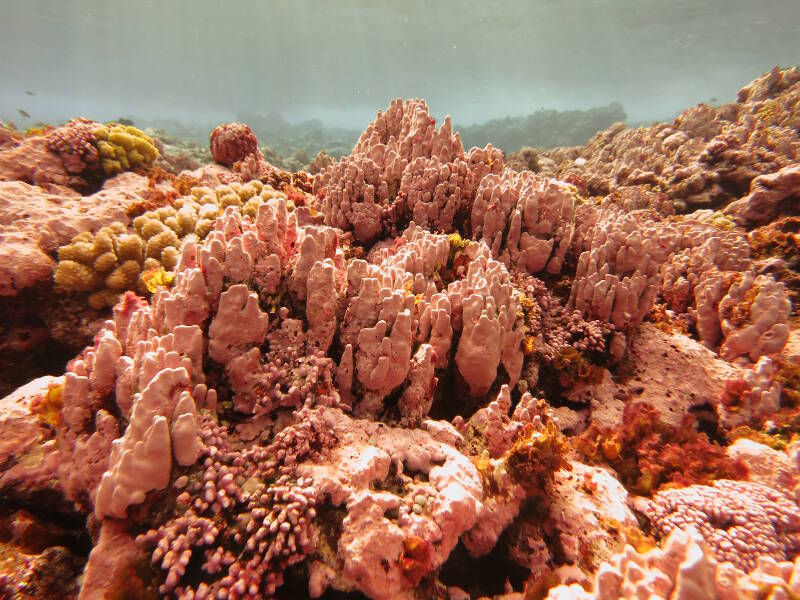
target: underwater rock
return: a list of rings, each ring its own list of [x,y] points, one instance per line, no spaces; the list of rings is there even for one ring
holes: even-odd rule
[[[54,434],[54,430],[61,406],[60,395],[63,388],[63,378],[47,376],[32,381],[0,400],[0,492],[7,501],[47,504],[51,511],[72,512],[59,483],[57,473],[60,457]]]

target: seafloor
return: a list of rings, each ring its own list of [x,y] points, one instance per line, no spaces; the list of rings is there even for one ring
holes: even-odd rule
[[[0,528],[0,598],[188,598],[562,599],[569,598],[799,598],[800,586],[800,331],[796,306],[800,298],[800,69],[770,71],[740,91],[734,103],[689,108],[672,122],[634,129],[615,124],[581,146],[506,154],[493,147],[465,149],[447,119],[437,130],[423,100],[395,101],[372,122],[349,154],[336,161],[321,153],[307,171],[286,172],[267,162],[250,127],[237,123],[219,126],[210,137],[211,164],[191,170],[187,158],[131,125],[77,120],[25,132],[0,128],[0,390]]]

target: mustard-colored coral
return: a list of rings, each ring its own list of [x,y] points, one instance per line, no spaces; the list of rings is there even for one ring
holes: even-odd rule
[[[55,283],[59,286],[68,290],[79,292],[89,292],[99,287],[103,281],[99,274],[91,267],[72,260],[64,260],[59,263],[54,275]]]
[[[121,291],[135,288],[138,279],[141,271],[141,255],[139,259],[126,260],[115,269],[105,280],[105,284],[109,289],[121,292]]]
[[[93,131],[98,140],[97,146],[100,153],[104,172],[110,176],[126,170],[149,166],[159,155],[152,139],[136,127],[113,124],[108,126],[98,126]]]
[[[61,247],[58,251],[59,262],[55,276],[56,283],[62,290],[89,293],[89,305],[98,308],[115,304],[123,290],[136,290],[141,294],[153,293],[159,285],[169,285],[180,256],[179,247],[190,234],[199,240],[204,239],[214,226],[216,218],[222,214],[226,206],[233,206],[252,219],[256,218],[259,205],[269,199],[278,197],[287,198],[284,194],[258,181],[243,184],[218,185],[214,190],[201,186],[194,187],[189,195],[176,199],[172,206],[166,206],[146,212],[133,220],[133,232],[118,222],[95,233],[84,232],[75,237],[70,244]]]

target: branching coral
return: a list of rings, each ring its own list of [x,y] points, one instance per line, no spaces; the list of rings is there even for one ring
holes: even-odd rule
[[[616,189],[604,199],[584,197],[604,184],[575,148],[557,151],[573,163],[560,182],[540,173],[504,171],[501,152],[491,147],[465,152],[447,119],[438,131],[423,101],[394,102],[365,131],[349,156],[326,166],[312,179],[276,171],[263,160],[251,130],[240,124],[215,129],[211,143],[218,165],[176,178],[172,191],[153,173],[148,188],[168,190],[131,206],[132,230],[120,224],[80,235],[59,251],[57,286],[89,294],[93,305],[119,302],[90,345],[69,366],[62,385],[33,404],[32,420],[55,427],[59,488],[102,532],[147,550],[162,596],[200,598],[271,597],[286,582],[305,577],[314,598],[332,590],[403,600],[441,593],[453,562],[485,560],[512,563],[506,590],[553,573],[577,579],[613,554],[626,539],[645,539],[630,506],[645,512],[659,536],[691,523],[705,539],[682,538],[644,559],[630,550],[599,572],[597,589],[609,597],[679,591],[713,559],[703,549],[748,571],[769,559],[775,564],[800,550],[800,513],[796,505],[796,447],[776,458],[742,443],[728,450],[699,431],[687,409],[693,407],[712,439],[741,423],[761,427],[783,445],[797,418],[793,373],[790,337],[789,301],[732,217],[710,211],[675,217],[671,200],[713,194],[725,165],[738,164],[735,182],[747,181],[756,165],[737,154],[771,130],[791,124],[769,104],[728,109],[756,120],[752,138],[737,139],[717,110],[700,106],[658,133],[659,167],[647,171],[640,142],[652,140],[651,131],[609,132],[595,140],[609,146]],[[152,160],[147,141],[130,128],[78,121],[51,139],[77,173],[99,175]],[[640,323],[647,314],[699,337],[708,347]],[[681,382],[684,370],[706,376],[708,382]],[[551,174],[558,166],[542,155],[540,165]],[[720,584],[704,574],[700,590]],[[500,591],[477,585],[473,595]],[[576,462],[574,448],[594,464]],[[648,496],[628,502],[628,490]],[[564,434],[584,431],[570,444]],[[673,176],[676,190],[662,187]]]
[[[410,219],[418,219],[420,224],[449,231],[463,221],[468,212],[475,186],[487,172],[499,173],[502,169],[502,154],[490,146],[483,150],[473,149],[465,156],[458,134],[453,135],[449,117],[438,131],[423,100],[394,100],[385,113],[381,112],[360,137],[351,154],[315,176],[313,190],[317,198],[317,209],[325,216],[326,224],[346,230],[352,230],[356,239],[362,242],[374,241],[382,232],[397,232],[403,229]]]
[[[696,528],[674,529],[661,548],[656,548],[640,554],[631,545],[598,568],[591,593],[579,584],[557,586],[549,591],[547,600],[598,600],[604,598],[622,598],[629,599],[646,597],[679,598],[701,597],[706,598],[788,598],[800,592],[800,583],[794,575],[799,562],[779,561],[766,556],[761,559],[756,570],[746,573],[729,562],[719,562],[709,554],[707,544]]]
[[[138,538],[139,544],[152,549],[151,559],[167,573],[160,593],[205,598],[226,596],[255,598],[263,594],[272,595],[283,582],[283,572],[314,549],[315,492],[310,485],[312,480],[292,477],[292,462],[317,454],[333,442],[319,418],[308,418],[296,427],[282,431],[269,447],[253,446],[245,450],[232,449],[223,429],[206,422],[203,432],[204,441],[209,450],[201,472],[177,479],[174,485],[177,496],[176,514],[165,523]],[[204,574],[199,585],[190,584],[187,572],[196,570]],[[239,547],[241,551],[235,554],[230,549]]]
[[[550,274],[557,274],[561,271],[573,232],[576,199],[572,187],[561,182],[538,177],[529,172],[515,174],[509,170],[501,175],[488,175],[480,181],[471,210],[471,233],[477,239],[485,241],[497,258],[509,266],[531,274],[545,271]]]

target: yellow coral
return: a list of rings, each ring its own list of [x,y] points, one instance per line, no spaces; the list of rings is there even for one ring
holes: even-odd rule
[[[94,132],[98,139],[97,145],[102,161],[103,169],[107,175],[113,175],[122,171],[135,168],[149,166],[158,156],[158,151],[155,146],[152,139],[136,127],[119,125],[97,127]]]
[[[112,290],[123,291],[121,290],[131,289],[135,286],[141,271],[141,267],[139,261],[135,260],[126,260],[113,271],[105,280],[106,286]]]
[[[59,248],[58,253],[58,257],[60,261],[72,261],[87,265],[93,264],[95,257],[93,244],[85,241],[77,241]]]
[[[116,254],[112,251],[107,251],[100,255],[94,262],[94,269],[99,273],[104,274],[110,272],[116,267],[118,263]]]
[[[195,233],[200,239],[204,239],[212,229],[214,225],[213,221],[209,219],[200,219],[195,227]]]
[[[211,204],[206,204],[201,206],[198,212],[198,216],[200,220],[212,220],[216,218],[220,211],[218,206]]]
[[[173,217],[177,215],[177,211],[173,207],[169,206],[164,206],[166,207],[161,207],[154,211],[156,217],[163,222],[170,217]]]
[[[164,224],[170,229],[180,236],[181,230],[177,217],[170,216],[164,220]]]
[[[154,293],[161,286],[166,287],[170,287],[174,280],[174,274],[166,271],[162,268],[149,270],[142,274],[142,279],[149,292]]]
[[[46,392],[32,404],[32,411],[36,414],[40,421],[52,427],[57,426],[63,403],[62,397],[64,386],[63,382],[56,384],[50,384]]]
[[[189,233],[193,232],[198,219],[196,211],[191,207],[187,206],[180,209],[178,212],[176,219],[181,235],[185,235]]]
[[[250,218],[255,219],[258,212],[258,208],[262,202],[258,199],[253,198],[248,201],[242,209],[242,213]]]
[[[76,292],[90,292],[89,302],[92,306],[100,307],[115,303],[123,290],[134,289],[144,294],[169,281],[153,274],[164,270],[170,280],[180,257],[180,245],[190,234],[202,240],[208,235],[225,205],[235,205],[243,214],[255,219],[265,196],[286,198],[282,194],[256,180],[243,185],[237,184],[219,186],[213,191],[206,187],[196,186],[190,190],[190,194],[177,199],[173,205],[151,210],[133,220],[133,231],[117,222],[101,229],[95,234],[84,231],[58,250],[59,264],[56,270],[56,283],[64,289]],[[115,135],[112,127],[101,141],[109,144],[105,152],[116,157],[120,151],[138,143],[121,134]]]
[[[173,246],[168,246],[162,251],[160,259],[162,264],[164,268],[170,271],[174,269],[177,264],[179,257],[179,251]]]
[[[117,239],[117,255],[120,261],[134,261],[138,263],[141,263],[143,256],[143,251],[144,247],[142,238],[136,235],[124,235]]]
[[[97,309],[101,309],[107,306],[114,306],[119,300],[120,293],[106,289],[91,293],[87,301],[91,307]]]
[[[145,254],[146,258],[160,259],[163,250],[169,246],[177,246],[179,241],[174,231],[165,228],[163,232],[150,238],[147,243]]]
[[[146,240],[161,234],[167,231],[167,226],[159,220],[155,218],[149,218],[142,227],[140,233],[142,237]],[[143,216],[147,217],[147,213]]]
[[[81,292],[86,292],[93,291],[99,288],[103,282],[101,277],[89,266],[70,260],[64,260],[59,262],[55,272],[54,278],[57,285],[67,290]]]
[[[253,181],[241,186],[238,191],[238,194],[242,202],[246,202],[258,194],[260,190],[256,188]]]

